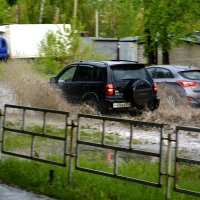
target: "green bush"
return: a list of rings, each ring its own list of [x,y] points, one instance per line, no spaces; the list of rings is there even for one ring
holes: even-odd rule
[[[77,60],[97,60],[106,59],[107,55],[98,55],[94,50],[91,45],[86,45],[81,42],[80,31],[82,28],[81,24],[74,18],[71,22],[71,29],[70,29],[65,26],[54,33],[55,32],[50,31],[47,33],[45,38],[41,41],[39,49],[40,53],[40,55],[42,58],[40,61],[39,67],[37,67],[41,72],[49,74],[54,74],[58,72],[61,68],[68,64]]]

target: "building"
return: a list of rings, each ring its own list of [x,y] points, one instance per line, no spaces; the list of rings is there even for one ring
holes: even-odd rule
[[[147,59],[144,54],[144,45],[139,40],[139,36],[134,36],[136,37],[118,38],[89,38],[91,37],[83,38],[88,42],[92,43],[93,47],[97,53],[101,54],[105,54],[109,55],[110,59],[116,60],[118,59],[125,60],[129,60],[136,61],[142,63],[147,63]],[[169,52],[170,65],[171,64],[176,64],[189,65],[200,66],[200,32],[196,31],[193,38],[189,37],[181,40],[184,41],[178,46],[172,48]],[[158,54],[158,64],[162,64],[162,53],[161,49],[158,49],[157,56]]]

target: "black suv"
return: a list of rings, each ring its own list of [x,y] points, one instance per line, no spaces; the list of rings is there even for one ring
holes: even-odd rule
[[[68,101],[75,103],[85,102],[92,107],[97,111],[105,114],[115,110],[124,111],[133,111],[137,109],[142,109],[146,108],[152,111],[159,107],[159,103],[160,101],[157,95],[157,89],[156,85],[146,69],[144,64],[139,64],[135,62],[131,61],[81,61],[69,65],[62,70],[57,76],[50,79],[50,83],[54,83],[60,87],[64,93]]]

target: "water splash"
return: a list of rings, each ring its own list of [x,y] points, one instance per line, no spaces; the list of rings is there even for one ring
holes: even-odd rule
[[[49,85],[48,80],[43,80],[32,68],[30,64],[26,61],[18,61],[14,60],[1,65],[2,69],[3,67],[2,78],[3,84],[1,84],[1,91],[7,92],[7,96],[2,98],[2,92],[1,95],[1,104],[5,103],[14,103],[25,106],[39,107],[59,110],[66,111],[70,112],[74,114],[79,113],[85,113],[94,114],[94,110],[90,107],[85,105],[72,105],[66,101],[62,94],[60,90],[55,87]],[[156,110],[152,112],[144,112],[140,115],[136,116],[124,115],[120,115],[120,117],[139,120],[156,122],[163,123],[167,124],[171,126],[177,125],[194,126],[199,126],[200,113],[198,108],[193,108],[186,104],[170,86],[162,85],[158,85],[158,94],[161,100],[160,107]],[[173,105],[167,98],[169,94],[173,95],[177,101],[177,105]]]

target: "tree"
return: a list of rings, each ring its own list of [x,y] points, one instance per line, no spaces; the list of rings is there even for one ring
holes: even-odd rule
[[[141,5],[140,7],[141,1],[139,0],[112,0],[108,1],[104,0],[105,1],[101,1],[99,13],[100,13],[100,35],[106,37],[128,37],[132,35],[137,34],[142,31],[141,30],[139,22],[138,24],[137,22],[141,19],[138,17],[141,10]]]
[[[198,19],[197,17],[200,13],[199,11],[200,6],[200,2],[195,0],[173,0],[175,1],[167,0],[144,0],[144,16],[145,20],[144,27],[145,27],[144,38],[146,46],[146,54],[152,56],[154,51],[157,46],[161,47],[163,54],[163,64],[169,64],[169,56],[168,51],[174,46],[181,43],[180,39],[185,37],[189,35],[189,34],[193,34],[193,30],[198,27],[196,23]],[[152,64],[153,59],[149,59],[150,63],[148,64]]]
[[[36,1],[28,0],[24,1],[22,0],[18,0],[17,6],[20,8],[20,23],[23,24],[34,24],[38,23],[39,19],[40,2],[40,0]]]
[[[17,0],[6,0],[10,7],[11,6],[12,6],[16,4],[17,2]]]
[[[9,21],[11,17],[9,12],[10,10],[10,8],[6,0],[0,0],[0,6],[1,4],[0,9],[0,24],[7,23],[9,22],[7,21]]]
[[[137,4],[141,4],[141,0],[95,0],[79,0],[78,9],[78,14],[77,16],[79,21],[83,24],[85,29],[90,32],[90,36],[95,36],[95,16],[96,10],[98,10],[99,22],[99,35],[102,37],[127,37],[134,34],[142,33],[141,28],[141,23],[139,23],[141,19],[140,11],[141,7]]]
[[[25,0],[18,0],[17,3],[19,5],[20,9],[20,23],[28,23],[32,24],[41,23],[45,24],[58,23],[69,23],[72,16],[73,4],[72,0],[67,1],[63,0],[36,0],[38,1],[29,0],[23,1]],[[43,6],[43,10],[41,14],[41,6]],[[11,6],[14,7],[15,5]]]
[[[169,58],[168,51],[174,46],[180,44],[181,40],[180,39],[192,34],[194,30],[200,28],[200,0],[120,0],[78,0],[77,15],[77,20],[83,25],[84,29],[90,33],[90,36],[95,36],[95,11],[98,10],[99,15],[99,37],[125,37],[139,35],[143,36],[142,38],[145,45],[145,52],[148,57],[149,64],[157,64],[157,47],[161,48],[163,53],[163,63],[169,63]],[[0,0],[0,23],[14,23],[16,16],[16,6],[20,6],[20,23],[43,23],[70,23],[73,16],[74,0],[39,0],[35,1],[31,0]],[[40,10],[42,2],[44,7],[42,15],[40,14]]]

